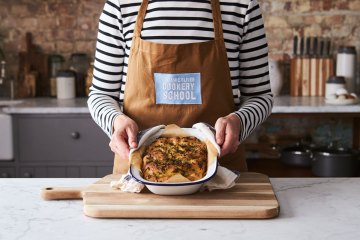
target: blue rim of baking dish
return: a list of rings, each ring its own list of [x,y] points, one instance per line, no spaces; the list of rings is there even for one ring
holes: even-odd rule
[[[145,180],[141,180],[135,177],[133,173],[132,168],[133,165],[131,165],[129,170],[130,174],[132,177],[133,178],[140,183],[147,185],[162,186],[185,186],[202,184],[208,181],[213,178],[216,174],[218,169],[218,162],[216,159],[216,165],[214,173],[209,177],[205,179],[195,181],[191,182],[175,183],[164,183],[152,182]]]

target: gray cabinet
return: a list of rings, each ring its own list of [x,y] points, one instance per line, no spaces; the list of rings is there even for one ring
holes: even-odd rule
[[[103,131],[94,123],[89,114],[17,114],[13,116],[15,156],[13,172],[0,165],[0,173],[4,172],[3,176],[13,176],[25,178],[35,177],[44,178],[49,177],[53,178],[72,177],[102,177],[112,172],[113,160],[114,156],[109,147],[109,139]]]
[[[100,129],[90,118],[78,116],[59,116],[53,117],[49,116],[43,117],[24,116],[22,117],[16,117],[15,126],[18,130],[17,139],[18,160],[22,162],[59,162],[76,163],[105,161],[112,157],[108,146],[109,140],[105,134]]]
[[[16,177],[15,171],[16,172],[15,168],[7,167],[0,167],[0,178],[11,178]]]

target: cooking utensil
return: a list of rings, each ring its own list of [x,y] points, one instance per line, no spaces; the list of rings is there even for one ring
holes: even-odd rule
[[[294,36],[293,43],[293,55],[296,56],[298,55],[297,50],[298,52],[298,36]]]
[[[300,50],[298,53],[298,36],[295,36],[293,42],[293,54],[294,56],[291,60],[291,77],[290,92],[291,96],[300,96],[301,94],[301,87],[302,81],[301,77],[302,71],[302,62],[301,58],[303,53],[303,49],[301,45],[303,45],[303,41],[301,37],[300,37]]]
[[[329,147],[321,149],[313,153],[312,170],[313,174],[317,176],[324,177],[352,177],[356,176],[358,170],[359,162],[359,152],[350,149]]]
[[[325,87],[327,79],[326,72],[324,72],[324,66],[325,66],[323,57],[324,51],[324,42],[323,38],[321,38],[317,41],[319,41],[318,55],[318,86],[317,84],[318,92],[318,96],[325,96]]]
[[[310,96],[310,73],[311,66],[310,63],[310,54],[311,42],[310,37],[307,37],[305,41],[306,43],[305,55],[303,56],[302,61],[302,88],[301,86],[302,92],[302,96]]]
[[[25,37],[26,43],[26,52],[19,52],[19,60],[18,83],[18,89],[17,97],[21,98],[32,97],[36,94],[36,96],[50,96],[50,85],[49,76],[48,61],[48,57],[45,53],[41,52],[37,46],[33,44],[32,34],[28,32]],[[32,90],[36,87],[36,91]],[[36,77],[36,79],[33,78]]]
[[[300,37],[300,56],[303,57],[304,55],[304,37]]]
[[[129,193],[125,193],[118,190],[111,189],[110,182],[120,179],[120,175],[109,175],[103,178],[86,188],[59,188],[53,187],[42,189],[42,197],[47,200],[66,199],[79,199],[83,198],[84,208],[84,213],[88,216],[98,218],[206,218],[270,218],[277,217],[279,213],[279,204],[273,191],[271,183],[266,175],[255,173],[246,172],[241,174],[236,184],[233,188],[224,190],[219,190],[211,192],[203,192],[191,195],[179,196],[163,196],[153,194],[145,190],[139,194]]]
[[[295,145],[283,148],[281,152],[281,156],[280,158],[282,163],[283,163],[290,166],[303,167],[311,167],[312,161],[312,148],[308,145],[298,143]]]
[[[312,45],[310,56],[311,57],[310,62],[310,96],[318,96],[319,89],[318,88],[318,72],[319,72],[317,55],[318,47],[318,41],[317,37],[312,37],[314,38],[311,38]]]

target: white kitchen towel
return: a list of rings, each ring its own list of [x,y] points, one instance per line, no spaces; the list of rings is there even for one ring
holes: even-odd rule
[[[200,122],[202,123],[197,123],[192,126],[192,128],[199,130],[205,137],[207,139],[211,142],[216,149],[218,153],[218,156],[220,156],[221,150],[220,146],[217,143],[215,139],[215,129],[210,125]]]
[[[121,178],[117,181],[112,181],[110,184],[111,188],[116,189],[118,189],[124,192],[139,193],[141,192],[145,185],[137,181],[131,176],[130,171],[126,174],[121,176]],[[137,148],[130,149],[129,160],[130,162],[130,157],[131,153],[135,151],[142,146],[147,139],[148,139],[157,133],[161,130],[165,128],[165,125],[159,125],[152,128],[143,131],[138,133],[138,144]]]
[[[233,187],[237,178],[239,177],[239,175],[224,167],[218,166],[217,172],[215,176],[211,179],[203,184],[201,191],[205,191],[206,190],[211,191],[217,189],[227,189]],[[138,182],[131,177],[130,173],[125,174],[127,175],[123,175],[119,181],[111,181],[111,187],[115,189],[120,189],[121,191],[128,192],[138,193],[144,188],[144,184]],[[216,142],[214,133],[211,129],[212,127],[204,123],[198,123],[193,125],[193,128],[198,130],[214,145],[218,152],[218,155],[220,155],[220,146]],[[138,142],[139,140],[138,148],[133,149],[129,152],[132,152],[136,150],[146,142],[146,140],[155,135],[160,130],[164,129],[165,125],[159,125],[147,130],[139,137]]]
[[[211,191],[219,189],[227,189],[231,188],[236,185],[235,184],[236,180],[239,178],[240,174],[237,174],[230,170],[224,167],[220,166],[218,166],[217,172],[215,176],[211,179],[203,184],[200,190],[200,191],[204,191],[206,190]]]
[[[126,174],[121,176],[120,180],[116,181],[111,181],[110,186],[114,189],[118,189],[124,192],[136,193],[140,193],[144,187],[144,185],[143,184],[138,182],[134,179],[133,179],[129,173]]]

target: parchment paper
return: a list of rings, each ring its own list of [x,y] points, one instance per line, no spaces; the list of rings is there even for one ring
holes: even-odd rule
[[[208,156],[208,167],[215,162],[213,161],[217,161],[217,157],[219,153],[216,146],[213,145],[210,140],[206,138],[206,135],[201,133],[201,131],[193,131],[197,134],[191,134],[178,126],[174,124],[170,124],[172,125],[167,125],[162,133],[159,137],[184,137],[193,136],[197,138],[206,144],[207,148]],[[142,143],[142,145],[139,144],[138,148],[130,152],[130,162],[141,172],[142,161],[142,157],[147,146],[151,144],[156,138],[151,141],[147,141],[144,139],[139,140],[139,143]],[[189,182],[190,180],[180,174],[176,174],[167,180],[166,182]],[[163,129],[157,129],[159,130],[149,135],[142,136],[150,139],[157,133]]]

